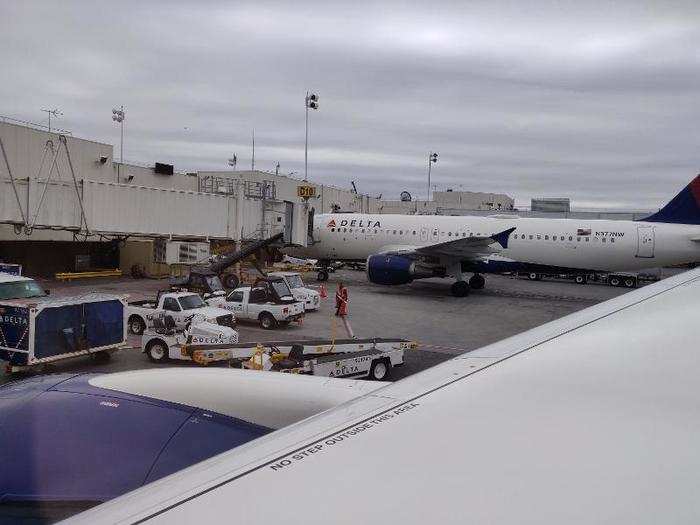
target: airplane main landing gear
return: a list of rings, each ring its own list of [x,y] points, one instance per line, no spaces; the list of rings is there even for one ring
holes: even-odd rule
[[[469,283],[465,281],[457,281],[452,285],[450,290],[452,295],[456,297],[464,297],[469,295],[470,289]]]
[[[320,270],[318,270],[317,277],[317,281],[324,282],[328,280],[329,276],[329,269],[330,261],[325,261],[319,261]]]
[[[468,283],[470,288],[473,289],[477,290],[479,289],[483,289],[485,284],[485,279],[482,275],[478,274],[475,274],[470,278]]]

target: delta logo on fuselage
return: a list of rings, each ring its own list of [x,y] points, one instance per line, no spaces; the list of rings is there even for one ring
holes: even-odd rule
[[[366,219],[358,219],[360,220],[353,219],[349,220],[345,219],[340,220],[340,224],[338,226],[335,219],[331,219],[327,224],[327,228],[344,227],[358,227],[373,228],[377,228],[381,227],[380,221],[376,220]]]

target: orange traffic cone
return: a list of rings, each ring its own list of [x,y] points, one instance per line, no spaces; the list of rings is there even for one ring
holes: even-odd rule
[[[321,284],[319,288],[319,292],[320,296],[322,299],[326,299],[328,296],[326,288],[324,284]]]

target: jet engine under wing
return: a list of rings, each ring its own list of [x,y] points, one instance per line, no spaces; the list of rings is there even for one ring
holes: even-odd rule
[[[246,524],[295,523],[311,524],[342,523],[499,523],[697,523],[700,519],[700,501],[697,497],[700,467],[696,436],[700,435],[700,354],[697,349],[697,313],[700,309],[700,269],[664,280],[456,358],[256,440],[156,482],[77,516],[74,523],[223,523],[232,520]]]

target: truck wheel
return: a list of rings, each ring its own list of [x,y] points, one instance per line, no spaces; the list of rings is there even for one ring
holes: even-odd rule
[[[166,362],[169,358],[168,351],[168,347],[166,343],[161,340],[153,340],[147,345],[146,350],[146,354],[149,360],[153,362],[160,363]]]
[[[537,281],[541,280],[541,275],[537,273],[533,272],[528,274],[528,278],[531,280]]]
[[[269,330],[273,329],[277,326],[277,322],[271,314],[267,312],[260,313],[259,320],[260,326],[264,329]]]
[[[584,274],[579,274],[575,276],[575,282],[578,284],[586,284],[588,279],[587,280],[587,276]]]
[[[637,279],[633,277],[628,277],[624,279],[624,286],[628,288],[635,288],[637,285]]]
[[[129,332],[135,335],[142,335],[146,327],[145,322],[138,316],[131,316],[128,321]]]
[[[223,277],[223,283],[225,287],[231,289],[235,289],[239,287],[240,282],[238,278],[235,274],[228,274],[224,276]]]
[[[616,287],[620,286],[622,281],[621,280],[619,276],[610,276],[608,280],[609,285]]]
[[[391,370],[391,366],[389,362],[385,359],[381,359],[373,361],[369,374],[369,378],[373,380],[381,381],[389,378]]]
[[[329,277],[328,272],[329,271],[324,270],[320,270],[317,275],[317,281],[322,282],[323,282],[327,281]]]

